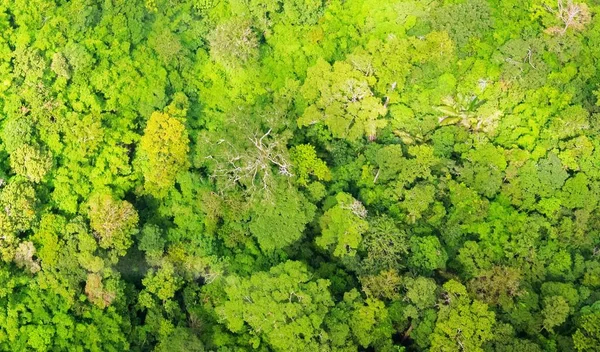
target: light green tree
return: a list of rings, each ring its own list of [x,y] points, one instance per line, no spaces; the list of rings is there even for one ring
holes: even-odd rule
[[[383,118],[387,111],[381,100],[374,96],[372,86],[375,82],[374,77],[369,76],[357,69],[347,62],[337,62],[332,66],[320,58],[315,65],[308,70],[306,81],[301,89],[303,110],[302,116],[297,120],[300,127],[312,125],[318,123],[323,123],[335,138],[343,138],[352,141],[356,141],[365,136],[372,140],[376,138],[378,129],[385,127],[387,123]]]
[[[319,221],[321,229],[321,236],[316,238],[316,244],[320,247],[331,251],[335,257],[354,256],[362,240],[362,236],[368,228],[368,223],[365,219],[367,214],[366,210],[362,204],[347,193],[339,193],[336,197],[337,204],[325,212]]]
[[[115,200],[111,194],[100,194],[92,197],[89,203],[89,209],[88,213],[91,227],[98,239],[101,248],[110,249],[114,249],[118,255],[124,255],[133,242],[132,236],[137,233],[138,215],[133,205],[126,201]]]
[[[29,145],[24,145],[19,147],[12,152],[10,156],[10,165],[17,175],[23,176],[35,183],[41,182],[52,167],[52,157],[50,153],[43,151],[36,147]]]

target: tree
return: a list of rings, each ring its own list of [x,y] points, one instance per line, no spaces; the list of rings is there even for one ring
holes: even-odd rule
[[[262,250],[267,252],[283,248],[299,240],[302,236],[306,224],[311,221],[314,215],[315,209],[314,205],[307,201],[305,197],[300,193],[285,186],[279,186],[274,194],[272,198],[268,198],[261,201],[256,201],[251,214],[252,219],[249,225],[250,232],[256,237]]]
[[[23,145],[12,152],[10,156],[10,163],[12,168],[18,176],[19,175],[24,176],[32,182],[37,183],[42,181],[52,166],[52,158],[51,154],[30,145]]]
[[[433,270],[445,268],[448,257],[446,252],[443,248],[438,238],[434,236],[428,236],[422,237],[414,236],[410,238],[410,248],[411,254],[409,260],[409,266],[425,274],[431,274]]]
[[[273,130],[269,129],[266,133],[256,133],[239,141],[235,141],[231,138],[239,133],[244,136],[247,131],[240,131],[238,126],[231,131],[229,136],[215,142],[201,141],[215,149],[203,153],[205,159],[207,159],[212,171],[211,176],[217,180],[221,192],[235,188],[241,188],[251,197],[258,193],[262,195],[270,196],[277,184],[278,176],[289,177],[294,176],[288,153],[285,144],[286,140],[279,136],[272,134]]]
[[[436,302],[436,292],[438,291],[438,287],[433,279],[422,277],[404,277],[403,282],[406,290],[405,297],[408,301],[421,311],[435,306]]]
[[[11,180],[0,193],[0,209],[4,210],[0,212],[0,229],[1,233],[0,242],[0,252],[4,261],[12,261],[15,255],[15,251],[19,241],[17,235],[22,232],[27,231],[31,229],[36,219],[37,197],[34,189],[29,183],[21,180]]]
[[[542,310],[543,320],[543,328],[550,332],[553,332],[553,328],[565,322],[569,314],[570,309],[569,305],[565,299],[561,296],[553,296],[544,298],[544,309]]]
[[[118,255],[124,255],[133,242],[132,237],[137,231],[138,219],[138,215],[133,206],[129,202],[116,200],[109,194],[100,194],[90,198],[88,215],[90,220],[91,227],[98,239],[101,248],[110,249],[114,249]]]
[[[138,245],[138,249],[145,252],[149,262],[151,263],[162,258],[162,257],[166,243],[166,239],[164,238],[164,234],[160,227],[150,224],[146,224],[140,232],[139,236]]]
[[[106,288],[102,281],[102,277],[98,274],[94,273],[90,273],[87,277],[85,288],[85,292],[88,298],[92,303],[101,308],[105,308],[111,304],[116,297],[116,292]]]
[[[460,179],[467,185],[481,194],[489,198],[493,198],[499,190],[503,182],[504,176],[504,172],[507,167],[507,163],[503,149],[487,142],[477,143],[474,148],[466,152],[463,157],[466,161],[463,167],[460,171]]]
[[[178,276],[172,263],[165,261],[159,269],[155,270],[150,270],[142,281],[143,284],[148,292],[153,294],[164,303],[165,302],[174,298],[175,294],[182,286],[182,279]],[[146,304],[147,308],[151,307],[150,305]]]
[[[365,253],[361,265],[361,271],[367,273],[378,273],[381,271],[395,271],[404,268],[408,251],[408,241],[406,233],[398,228],[393,219],[386,217],[374,217],[369,220],[369,227],[360,246],[361,252]]]
[[[225,323],[228,329],[235,333],[241,333],[249,330],[255,337],[246,342],[257,348],[263,342],[276,351],[294,351],[319,350],[324,319],[333,303],[331,296],[328,290],[329,282],[323,279],[311,280],[311,274],[305,265],[299,262],[288,261],[271,268],[268,272],[257,272],[247,279],[234,276],[227,277],[225,289],[226,299],[215,308],[218,315]]]
[[[492,339],[494,326],[496,322],[494,312],[488,310],[487,305],[477,300],[473,300],[469,299],[465,286],[453,280],[451,280],[443,285],[444,292],[441,302],[442,305],[438,314],[438,319],[435,325],[435,329],[431,337],[431,351],[483,351],[482,347],[484,343]]]
[[[512,299],[522,293],[520,287],[521,275],[519,271],[509,267],[503,267],[495,266],[491,269],[481,273],[469,283],[468,287],[471,292],[475,294],[478,299],[488,304],[493,305],[499,304],[503,305],[512,303]]]
[[[564,35],[569,28],[579,31],[582,31],[589,22],[591,22],[591,15],[588,7],[586,3],[575,3],[571,0],[563,1],[565,0],[557,0],[557,8],[555,9],[547,5],[545,7],[547,11],[554,14],[559,21],[562,22],[562,26],[553,26],[546,29],[546,33]]]
[[[600,347],[600,310],[598,310],[598,301],[591,306],[582,308],[582,315],[578,320],[578,329],[573,335],[573,340],[575,347],[578,351],[597,351]]]
[[[207,38],[210,45],[210,53],[213,59],[226,67],[231,68],[242,66],[249,62],[258,56],[258,39],[251,26],[250,22],[241,18],[233,18],[218,25],[210,32]]]
[[[314,146],[307,144],[303,144],[294,147],[290,152],[291,159],[294,165],[296,172],[299,184],[304,186],[308,186],[309,176],[313,176],[319,180],[327,181],[331,180],[331,173],[325,162],[318,158]]]
[[[396,300],[400,298],[399,291],[402,279],[396,272],[392,270],[382,271],[378,274],[365,276],[360,277],[363,292],[369,297],[380,299]]]
[[[146,192],[157,198],[161,198],[165,197],[170,187],[174,185],[177,174],[185,169],[188,165],[187,154],[189,150],[188,141],[188,135],[184,125],[176,118],[164,113],[154,112],[151,116],[147,124],[140,142],[140,157],[141,169],[144,176],[144,187]]]
[[[413,223],[420,219],[422,217],[422,213],[426,211],[434,201],[435,191],[435,187],[431,185],[418,184],[414,187],[405,191],[404,200],[400,204],[401,208],[405,209],[408,213],[408,222]]]
[[[34,122],[29,116],[18,116],[9,119],[4,122],[2,130],[2,139],[4,147],[8,153],[12,153],[18,148],[34,141]]]
[[[383,302],[373,298],[367,298],[365,301],[355,289],[345,293],[343,300],[332,309],[331,313],[326,322],[330,330],[332,349],[349,350],[355,350],[359,345],[363,348],[367,348],[371,346],[378,349],[385,350],[391,348],[391,337],[393,330],[389,317],[388,312]]]
[[[67,61],[63,54],[57,51],[52,57],[51,66],[51,70],[59,76],[68,79],[71,77],[71,70]]]
[[[491,30],[494,19],[491,15],[491,10],[490,6],[487,2],[479,0],[465,2],[451,3],[436,8],[431,11],[431,19],[435,29],[441,31],[447,32],[458,48],[465,50],[467,45],[471,41],[485,36]]]
[[[335,138],[344,138],[354,142],[365,135],[371,140],[376,139],[378,129],[385,127],[387,121],[382,118],[388,110],[374,94],[372,90],[373,78],[360,71],[347,62],[337,62],[332,66],[320,58],[315,65],[308,70],[307,77],[301,91],[302,99],[297,102],[302,108],[302,116],[297,120],[300,127],[312,125],[318,123],[324,123]]]
[[[337,204],[325,212],[319,221],[322,235],[316,238],[316,244],[320,247],[332,251],[333,255],[337,257],[354,256],[362,240],[362,235],[368,228],[368,223],[365,219],[367,214],[363,205],[348,194],[344,193],[339,193],[336,197]]]
[[[38,260],[35,260],[34,257],[36,250],[34,244],[29,241],[20,243],[15,252],[15,263],[18,267],[27,269],[30,272],[34,274],[40,270],[41,268]]]

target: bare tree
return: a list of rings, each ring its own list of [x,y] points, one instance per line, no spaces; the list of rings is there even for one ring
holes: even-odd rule
[[[546,30],[548,33],[564,35],[569,28],[580,31],[584,29],[587,24],[591,22],[591,15],[588,6],[584,3],[575,3],[571,0],[563,1],[565,0],[557,0],[557,9],[550,8],[549,6],[545,6],[547,10],[555,15],[563,24],[562,26],[555,26],[551,27]]]
[[[288,158],[285,146],[275,138],[271,138],[272,129],[270,129],[262,135],[256,134],[248,138],[250,143],[249,147],[242,151],[238,151],[236,147],[231,143],[223,139],[217,141],[217,145],[221,145],[227,149],[224,157],[218,158],[212,155],[207,156],[208,159],[215,159],[217,164],[212,175],[215,178],[224,179],[229,186],[245,186],[247,191],[251,193],[260,190],[270,193],[273,183],[275,173],[287,177],[293,177],[291,170],[292,166]]]

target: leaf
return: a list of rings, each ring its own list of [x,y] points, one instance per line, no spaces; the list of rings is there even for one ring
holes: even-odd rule
[[[442,126],[452,125],[457,123],[461,121],[461,118],[459,117],[443,117],[439,119],[439,124]]]
[[[446,115],[451,116],[459,116],[459,112],[455,109],[451,107],[447,106],[439,106],[435,109]]]

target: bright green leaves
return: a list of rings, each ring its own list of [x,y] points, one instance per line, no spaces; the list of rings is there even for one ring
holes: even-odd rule
[[[356,350],[358,346],[365,348],[373,346],[378,350],[386,350],[391,348],[391,342],[389,338],[393,332],[393,328],[386,308],[383,302],[372,298],[363,299],[357,290],[352,290],[345,293],[342,301],[333,308],[327,320],[328,334],[331,340],[332,350]]]
[[[137,232],[138,218],[138,214],[132,205],[126,201],[115,200],[112,195],[106,194],[102,194],[92,197],[89,203],[89,217],[91,227],[99,241],[100,247],[107,249],[114,249],[118,255],[124,255],[132,243],[132,235]]]
[[[548,131],[551,137],[555,139],[565,139],[579,135],[585,130],[590,129],[589,112],[581,106],[577,105],[573,105],[566,108],[560,112],[556,118],[552,119],[552,122]]]
[[[35,135],[34,120],[28,116],[19,115],[10,119],[4,123],[2,131],[2,139],[5,150],[10,154],[10,165],[12,169],[16,174],[24,177],[35,183],[41,182],[53,165],[51,152],[40,146]]]
[[[27,144],[34,140],[34,123],[32,119],[25,116],[18,116],[8,120],[3,124],[2,133],[2,140],[5,148],[8,153],[12,153],[18,148]]]
[[[327,181],[331,180],[331,174],[326,164],[323,160],[319,159],[313,146],[308,144],[303,144],[294,147],[290,152],[291,159],[298,178],[298,183],[307,187],[309,180],[309,176],[313,176],[319,180]]]
[[[226,279],[225,288],[226,300],[216,307],[217,314],[226,324],[228,329],[239,334],[248,333],[240,336],[255,348],[264,346],[276,351],[354,350],[359,346],[366,348],[371,345],[379,349],[389,349],[391,345],[392,326],[384,302],[371,298],[364,300],[356,289],[346,292],[342,301],[335,305],[328,289],[329,281],[321,279],[311,280],[312,275],[301,262],[288,261],[271,268],[269,272],[257,272],[247,279],[233,276]]]
[[[480,130],[482,121],[477,114],[477,109],[484,103],[475,96],[466,96],[459,93],[456,98],[450,97],[443,98],[442,105],[437,107],[437,110],[444,115],[438,119],[440,126],[444,126],[456,124],[460,124],[467,128],[475,130]]]
[[[587,191],[581,188],[581,181],[587,177],[583,174],[578,174],[574,177],[567,179],[569,176],[559,158],[554,153],[549,153],[546,158],[539,160],[537,164],[532,161],[528,161],[518,168],[513,167],[514,164],[522,164],[523,161],[514,160],[513,165],[509,165],[506,171],[510,183],[505,186],[504,193],[512,197],[513,203],[524,208],[536,206],[536,200],[537,197],[549,198],[537,205],[538,207],[547,208],[552,199],[559,200],[561,192],[558,191],[563,188],[564,198],[572,198],[573,204],[569,207],[581,207],[581,201],[576,201],[577,197],[581,197],[581,193]],[[566,201],[561,202],[566,205]]]
[[[35,218],[36,214],[35,209],[37,201],[35,191],[29,183],[21,181],[15,180],[8,183],[0,194],[0,206],[3,210],[0,214],[0,227],[3,232],[19,232],[29,230]]]
[[[154,269],[149,272],[142,282],[147,292],[151,293],[163,302],[174,298],[176,291],[180,289],[183,283],[180,277],[176,274],[175,269],[172,263],[165,261],[161,267],[155,270]],[[143,300],[142,304],[149,308],[153,305]]]
[[[189,147],[188,135],[184,125],[176,118],[164,113],[154,112],[150,118],[145,129],[139,145],[140,149],[140,161],[141,167],[144,177],[144,187],[145,191],[157,198],[163,198],[174,184],[177,174],[185,169],[188,163],[187,158]]]
[[[429,207],[433,203],[436,189],[431,185],[419,184],[414,187],[406,191],[404,196],[404,200],[400,203],[400,207],[404,209],[407,213],[408,219],[410,223],[416,222]]]
[[[368,223],[365,219],[366,215],[366,210],[363,205],[348,194],[344,193],[339,193],[336,197],[337,204],[325,212],[318,222],[321,228],[321,236],[316,238],[316,242],[319,247],[329,250],[337,257],[350,256],[354,256],[362,240],[362,235],[368,228]]]
[[[416,145],[408,147],[408,155],[404,156],[401,145],[390,145],[382,148],[376,155],[376,162],[379,166],[377,179],[373,182],[384,182],[391,179],[397,181],[403,185],[408,186],[418,179],[429,179],[431,175],[431,168],[440,160],[433,154],[433,148],[427,145]]]
[[[435,306],[436,302],[436,297],[435,295],[438,287],[434,280],[429,278],[419,277],[414,278],[408,277],[403,280],[406,291],[405,296],[407,300],[419,310],[421,311]]]
[[[322,0],[290,0],[286,1],[276,0],[256,0],[244,1],[234,0],[230,2],[235,12],[249,11],[261,30],[266,33],[270,33],[270,29],[275,25],[284,25],[301,26],[305,24],[315,24],[322,13],[323,8],[323,4]],[[243,6],[247,8],[240,8]]]
[[[584,173],[578,173],[573,177],[569,178],[565,183],[562,189],[562,203],[565,207],[573,209],[574,208],[593,208],[598,203],[598,199],[596,196],[592,195],[589,189],[589,179]]]
[[[471,300],[468,296],[465,287],[456,281],[452,280],[443,285],[444,292],[442,301],[434,331],[431,337],[431,351],[467,351],[482,352],[484,343],[491,340],[493,337],[494,326],[496,322],[494,312],[488,310],[487,305],[477,300]]]
[[[372,140],[376,138],[378,129],[382,128],[388,123],[381,118],[386,114],[387,109],[378,98],[374,96],[372,88],[375,81],[373,77],[355,67],[349,62],[337,62],[332,66],[323,60],[318,60],[315,66],[309,69],[306,80],[301,90],[304,106],[302,116],[297,120],[300,127],[312,125],[318,123],[323,123],[335,138],[344,138],[354,142],[365,136]]]
[[[258,338],[247,341],[257,349],[262,341],[276,351],[298,351],[319,350],[321,330],[322,325],[329,308],[334,305],[331,296],[328,290],[329,282],[321,279],[311,281],[311,275],[305,265],[299,262],[289,261],[271,268],[269,272],[256,272],[250,278],[231,277],[227,278],[225,290],[227,300],[216,308],[216,312],[232,332],[241,332],[248,330]]]
[[[411,255],[409,259],[409,266],[426,274],[430,274],[437,269],[444,269],[446,265],[446,261],[448,260],[448,256],[441,244],[438,238],[434,236],[418,237],[410,237],[410,247]]]
[[[41,351],[58,350],[67,350],[77,346],[82,349],[92,351],[123,351],[129,349],[129,343],[125,331],[125,326],[129,324],[126,317],[121,316],[119,312],[110,307],[104,310],[79,303],[75,306],[73,302],[58,294],[48,287],[49,282],[40,277],[40,272],[33,279],[18,272],[10,272],[6,266],[0,270],[0,285],[4,288],[0,295],[0,304],[6,308],[0,311],[0,345],[0,349],[20,351],[31,350]]]

